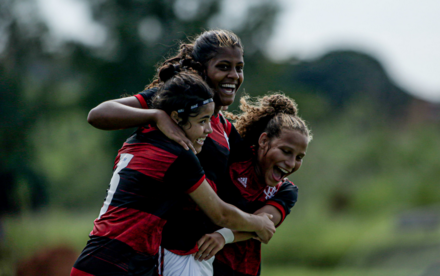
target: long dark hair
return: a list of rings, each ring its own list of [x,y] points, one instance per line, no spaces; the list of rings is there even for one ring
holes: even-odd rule
[[[199,75],[205,80],[206,80],[205,70],[208,62],[214,57],[216,56],[221,48],[230,47],[237,47],[243,52],[243,46],[238,36],[231,31],[223,30],[209,30],[211,31],[206,31],[200,34],[189,43],[181,43],[180,48],[177,54],[163,62],[157,71],[160,72],[161,68],[169,64],[173,64],[182,67],[190,67],[196,70]],[[147,86],[147,88],[156,87],[162,80],[158,73],[155,77],[152,83]]]
[[[195,108],[190,108],[193,106],[213,97],[213,93],[210,87],[205,83],[200,75],[194,69],[190,68],[182,69],[180,65],[169,64],[162,67],[158,74],[161,81],[158,91],[152,102],[152,108],[164,110],[169,116],[173,110],[174,111],[180,110],[179,117],[183,120],[179,123],[182,125],[187,123],[189,117],[194,117],[198,115],[203,106],[203,104]]]

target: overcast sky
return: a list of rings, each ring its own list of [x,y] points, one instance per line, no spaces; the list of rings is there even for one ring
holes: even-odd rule
[[[418,97],[428,100],[440,102],[440,0],[284,0],[279,0],[283,6],[273,38],[269,44],[268,53],[275,59],[283,59],[293,56],[302,59],[313,59],[333,50],[341,49],[362,51],[375,57],[382,63],[391,78],[401,87]],[[51,30],[60,37],[78,40],[91,45],[100,45],[105,39],[105,32],[98,24],[93,24],[90,12],[81,0],[39,0],[42,13],[46,16]]]

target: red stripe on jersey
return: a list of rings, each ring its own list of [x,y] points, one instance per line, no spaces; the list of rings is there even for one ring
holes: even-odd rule
[[[268,201],[267,200],[266,205],[270,205],[275,207],[276,208],[280,211],[282,216],[281,221],[275,226],[278,227],[283,222],[286,216],[285,210],[278,202],[272,201]]]
[[[148,106],[145,100],[140,94],[136,94],[135,97],[137,98],[141,105],[143,109],[148,109]]]
[[[205,175],[203,175],[203,177],[189,189],[185,192],[188,194],[192,193],[194,191],[202,184],[205,179]]]
[[[206,179],[207,181],[214,191],[215,192],[217,193],[217,187],[215,183],[213,183],[215,182],[207,178]]]
[[[70,276],[95,276],[92,274],[90,274],[80,270],[73,267],[71,270],[71,272]]]
[[[232,129],[232,124],[227,120],[225,119],[227,118],[224,118],[226,122],[225,127],[225,131],[228,137],[229,137]]]
[[[220,262],[227,265],[229,267],[234,271],[246,275],[257,275],[260,266],[261,260],[261,243],[253,239],[237,243],[226,244],[221,251],[216,254],[214,262]]]
[[[156,131],[157,129],[157,128],[149,126],[147,127],[143,126],[142,128],[141,126],[141,132],[144,134],[152,131]]]
[[[116,239],[128,245],[136,251],[146,253],[153,255],[157,254],[158,252],[162,236],[162,229],[166,222],[167,221],[154,215],[133,209],[111,206],[109,206],[107,212],[100,217],[102,218],[95,220],[94,227],[90,234],[96,236],[104,236],[111,239]]]
[[[115,161],[115,168],[118,163],[121,154],[126,153],[133,154],[134,156],[126,168],[132,169],[137,171],[158,181],[163,182],[164,176],[168,169],[173,163],[176,160],[177,156],[165,150],[148,143],[140,143],[132,144],[124,143],[123,147],[119,150],[118,155]]]
[[[222,115],[218,115],[218,117],[215,117],[214,114],[211,118],[211,125],[213,132],[208,135],[208,137],[212,139],[220,145],[225,148],[229,149],[229,141],[228,143],[226,136],[225,138],[225,133],[226,133],[224,125],[220,122],[220,116]]]
[[[198,246],[196,243],[195,246],[191,249],[188,251],[174,249],[170,249],[169,251],[177,255],[188,255],[198,252],[199,248],[198,250]]]

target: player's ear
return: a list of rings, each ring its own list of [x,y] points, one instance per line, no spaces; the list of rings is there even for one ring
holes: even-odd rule
[[[176,111],[172,111],[170,115],[171,119],[177,124],[179,125],[179,123],[183,120],[178,116],[178,112]]]
[[[263,132],[260,136],[258,142],[259,148],[262,148],[263,149],[269,145],[270,140],[266,132]]]

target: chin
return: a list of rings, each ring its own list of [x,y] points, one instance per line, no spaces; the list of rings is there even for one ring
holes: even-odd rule
[[[231,105],[234,101],[235,97],[231,99],[230,98],[228,99],[221,99],[221,105],[223,106],[227,106]]]
[[[194,148],[196,151],[198,155],[202,150],[202,147],[194,147]]]

